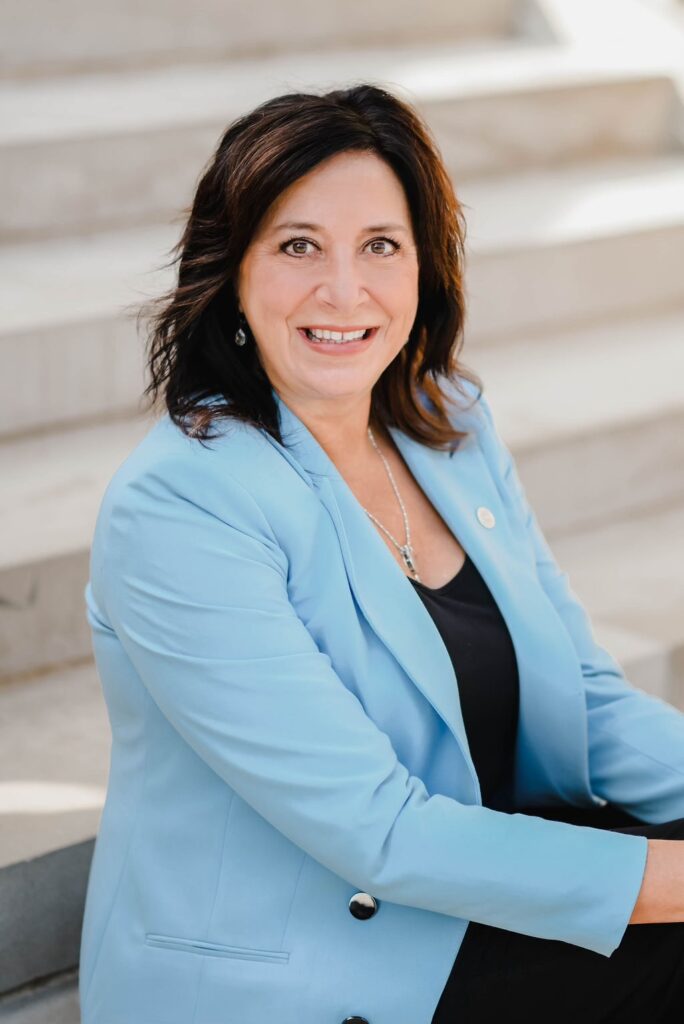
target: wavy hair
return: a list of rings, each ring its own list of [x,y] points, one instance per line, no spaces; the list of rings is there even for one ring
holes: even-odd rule
[[[206,440],[215,421],[235,417],[267,431],[282,445],[276,402],[250,331],[248,344],[241,347],[232,343],[239,324],[236,285],[241,259],[266,214],[282,192],[323,161],[341,152],[358,151],[374,153],[392,168],[405,191],[418,252],[419,280],[417,313],[407,342],[374,384],[371,396],[370,422],[378,427],[393,426],[432,448],[450,448],[466,434],[453,426],[446,403],[453,400],[453,389],[465,396],[464,379],[482,390],[480,377],[459,362],[465,318],[464,277],[465,220],[442,157],[427,125],[411,105],[377,85],[361,84],[320,94],[293,92],[272,98],[229,124],[201,176],[181,235],[168,266],[178,265],[175,287],[138,310],[138,322],[147,319],[146,368],[150,381],[144,392],[154,408],[162,401],[172,420],[190,436]]]

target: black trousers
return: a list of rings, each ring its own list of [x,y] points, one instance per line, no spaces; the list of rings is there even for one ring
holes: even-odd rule
[[[537,938],[471,921],[431,1022],[435,1024],[552,1024],[684,1024],[684,923],[642,924],[628,925],[620,944],[609,957],[567,942]],[[576,824],[665,839],[684,840],[684,817],[656,825],[641,822],[618,808],[610,805],[592,808],[522,808],[521,812]]]

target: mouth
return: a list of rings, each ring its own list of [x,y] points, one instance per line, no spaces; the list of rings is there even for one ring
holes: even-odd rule
[[[378,332],[379,326],[369,327],[348,328],[339,330],[333,329],[302,327],[297,328],[299,334],[312,344],[329,347],[334,346],[338,347],[353,346],[371,339]]]

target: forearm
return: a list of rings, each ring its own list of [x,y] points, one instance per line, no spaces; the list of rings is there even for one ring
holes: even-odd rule
[[[684,921],[684,844],[676,840],[656,839],[649,839],[646,866],[641,888],[629,924],[669,923]]]

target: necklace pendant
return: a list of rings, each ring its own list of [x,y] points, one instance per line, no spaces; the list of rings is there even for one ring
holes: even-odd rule
[[[408,569],[412,572],[416,573],[416,568],[412,558],[413,554],[413,548],[407,544],[400,547],[400,552]]]

